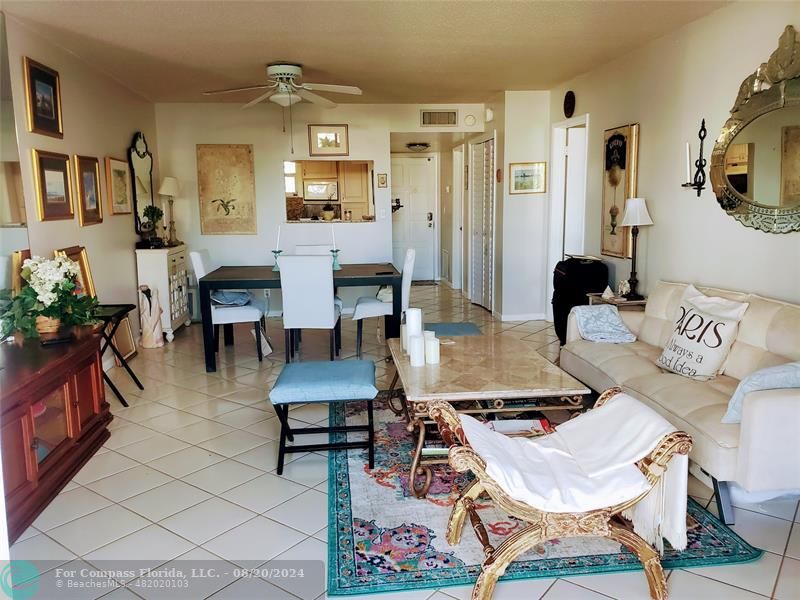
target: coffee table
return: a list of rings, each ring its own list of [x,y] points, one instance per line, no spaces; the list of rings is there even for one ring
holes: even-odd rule
[[[404,392],[400,395],[401,407],[390,405],[395,413],[406,418],[408,432],[416,432],[417,441],[411,463],[409,480],[411,491],[420,499],[426,495],[432,479],[431,464],[447,463],[446,455],[423,456],[429,427],[435,426],[428,416],[428,403],[437,400],[451,402],[459,413],[491,415],[507,412],[562,410],[582,411],[590,390],[580,382],[540,355],[532,345],[518,340],[497,335],[483,335],[448,338],[441,338],[440,364],[421,367],[411,367],[409,358],[402,350],[399,339],[389,339],[388,344],[396,370],[390,389],[390,400],[399,379]],[[417,485],[417,476],[424,476],[422,485]]]

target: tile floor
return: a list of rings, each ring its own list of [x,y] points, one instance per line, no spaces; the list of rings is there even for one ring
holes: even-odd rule
[[[281,370],[283,351],[280,319],[270,319],[269,328],[276,350],[259,365],[251,337],[245,329],[237,330],[235,346],[221,350],[217,374],[205,374],[200,326],[180,330],[174,343],[156,350],[142,350],[131,363],[145,385],[145,392],[137,390],[120,368],[111,374],[132,404],[124,409],[107,390],[114,417],[111,438],[11,549],[13,558],[51,559],[53,563],[77,565],[110,558],[145,559],[154,566],[190,558],[224,560],[236,566],[246,559],[301,558],[325,560],[327,551],[327,460],[325,454],[291,455],[282,477],[275,476],[277,420],[264,395]],[[751,564],[675,571],[668,574],[671,599],[709,599],[800,598],[800,529],[796,499],[738,507],[734,529],[753,544],[766,550],[763,558]],[[487,312],[464,301],[459,294],[442,285],[413,287],[411,305],[423,307],[427,321],[474,321],[488,334],[514,337],[533,344],[547,359],[556,360],[559,345],[548,322],[497,322]],[[631,573],[500,583],[495,600],[643,599],[648,597],[643,573]],[[279,598],[313,600],[325,598],[323,580],[313,592],[281,589],[263,580],[225,578],[213,581],[202,595],[216,599]],[[378,340],[377,322],[373,318],[365,328],[365,355],[376,360],[380,388],[388,387],[391,372],[383,360],[388,351]],[[469,599],[470,587],[379,595],[381,600],[440,600]],[[328,336],[304,333],[303,356],[326,359]],[[294,408],[290,413],[296,423],[317,423],[327,420],[327,409],[317,405]],[[354,354],[355,325],[345,318],[343,330],[343,357]],[[121,589],[104,596],[109,599],[152,596]],[[707,501],[711,492],[695,480],[692,494]],[[104,591],[80,597],[100,598]]]

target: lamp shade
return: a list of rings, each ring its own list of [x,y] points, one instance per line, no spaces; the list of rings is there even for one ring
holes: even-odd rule
[[[626,202],[625,207],[625,211],[621,226],[642,226],[653,225],[653,222],[648,212],[644,198],[629,198]]]
[[[179,187],[177,179],[173,177],[164,177],[158,192],[161,195],[167,196],[174,197],[179,195]]]

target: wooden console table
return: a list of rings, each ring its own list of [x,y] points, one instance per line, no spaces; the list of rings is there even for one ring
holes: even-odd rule
[[[107,426],[112,419],[104,394],[99,335],[88,335],[84,338],[67,343],[44,347],[35,340],[27,340],[22,347],[12,343],[0,343],[0,443],[2,447],[2,463],[9,541],[13,543],[110,436]]]

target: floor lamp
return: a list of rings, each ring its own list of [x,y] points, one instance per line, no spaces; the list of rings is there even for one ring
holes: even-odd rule
[[[638,281],[636,268],[638,235],[640,226],[649,226],[654,224],[648,212],[644,198],[631,198],[626,201],[625,207],[625,211],[621,226],[625,227],[628,226],[632,227],[632,263],[630,277],[629,281],[630,289],[629,293],[624,296],[629,300],[642,300],[643,296],[637,293],[637,289]]]

